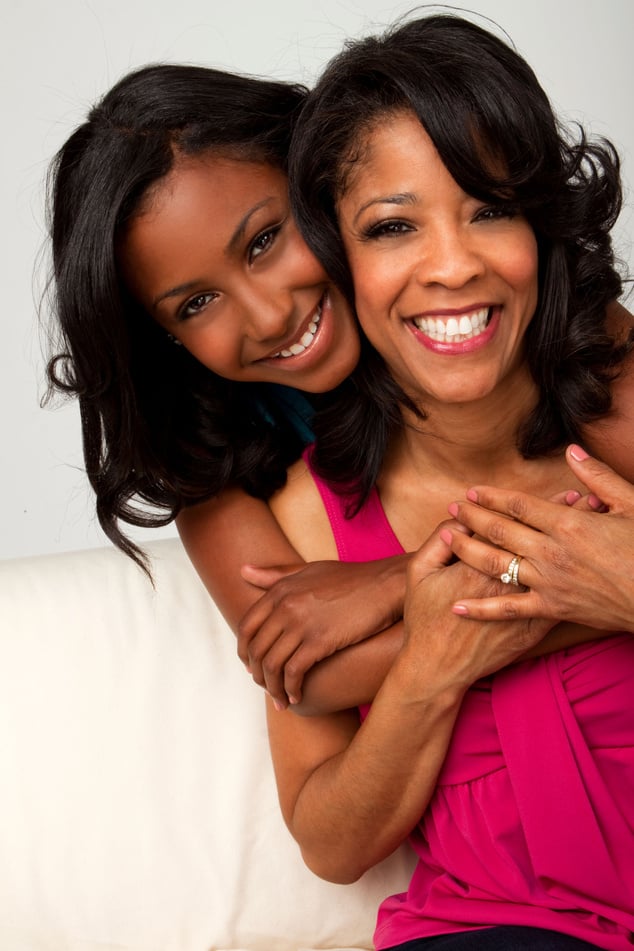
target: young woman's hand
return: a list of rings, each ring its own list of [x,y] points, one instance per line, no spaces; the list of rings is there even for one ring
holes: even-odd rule
[[[336,653],[368,640],[392,627],[402,618],[408,563],[412,555],[405,555],[361,563],[317,561],[306,564],[267,568],[245,565],[242,570],[242,578],[266,591],[245,615],[238,628],[238,653],[257,683],[265,687],[279,708],[301,703],[303,679],[309,670]],[[451,550],[440,538],[440,525],[416,554],[419,570],[435,571],[453,558]],[[456,534],[467,531],[457,522],[449,520],[442,525],[450,526]]]
[[[243,566],[242,578],[265,592],[247,612],[238,626],[238,653],[257,683],[266,688],[278,707],[300,702],[305,673],[318,662],[340,650],[385,630],[401,618],[402,613],[408,555],[364,563],[345,563],[334,561],[322,561],[275,567]]]
[[[466,493],[469,501],[451,504],[450,513],[478,537],[453,533],[446,538],[455,554],[467,564],[497,579],[507,570],[514,555],[521,556],[517,578],[520,588],[507,583],[502,594],[477,600],[460,598],[452,609],[460,615],[475,619],[537,617],[578,621],[603,630],[634,630],[634,486],[619,476],[609,467],[590,457],[577,445],[567,449],[567,461],[573,473],[590,491],[571,506],[544,500],[524,493],[479,486]]]

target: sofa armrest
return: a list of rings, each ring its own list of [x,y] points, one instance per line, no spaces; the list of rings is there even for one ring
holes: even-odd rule
[[[2,780],[0,787],[0,947],[34,951],[204,951],[239,948],[254,951],[296,951],[300,948],[370,947],[376,909],[383,896],[406,887],[413,861],[405,848],[352,887],[321,882],[306,869],[280,815],[268,749],[261,691],[250,681],[236,655],[234,638],[191,566],[178,539],[147,545],[152,560],[155,588],[129,559],[109,548],[0,562],[0,760]]]

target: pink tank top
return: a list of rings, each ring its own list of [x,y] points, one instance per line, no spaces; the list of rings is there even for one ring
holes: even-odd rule
[[[465,698],[434,796],[409,840],[419,858],[407,892],[389,897],[380,906],[374,939],[378,951],[421,937],[506,924],[554,929],[614,951],[632,951],[634,940],[634,636],[620,634],[521,663],[473,686]],[[376,490],[356,517],[345,519],[345,501],[313,474],[331,523],[341,560],[370,560],[404,552],[389,525]]]

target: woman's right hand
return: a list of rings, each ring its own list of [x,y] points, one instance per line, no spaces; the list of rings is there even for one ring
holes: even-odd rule
[[[243,566],[242,578],[263,591],[263,595],[245,614],[238,627],[238,654],[256,682],[267,690],[278,707],[301,702],[303,677],[316,663],[389,627],[401,619],[408,555],[362,563],[346,563],[335,561],[324,561],[275,567]]]

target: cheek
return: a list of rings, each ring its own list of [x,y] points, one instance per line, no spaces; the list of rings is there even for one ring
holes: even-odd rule
[[[287,277],[286,283],[291,279],[293,284],[300,286],[310,286],[328,281],[328,277],[323,267],[319,261],[313,254],[296,230],[290,237],[280,258],[280,270],[286,273]]]
[[[534,298],[536,303],[538,283],[538,254],[536,241],[532,232],[524,236],[524,240],[517,242],[516,246],[512,248],[505,265],[506,279],[510,285]]]

